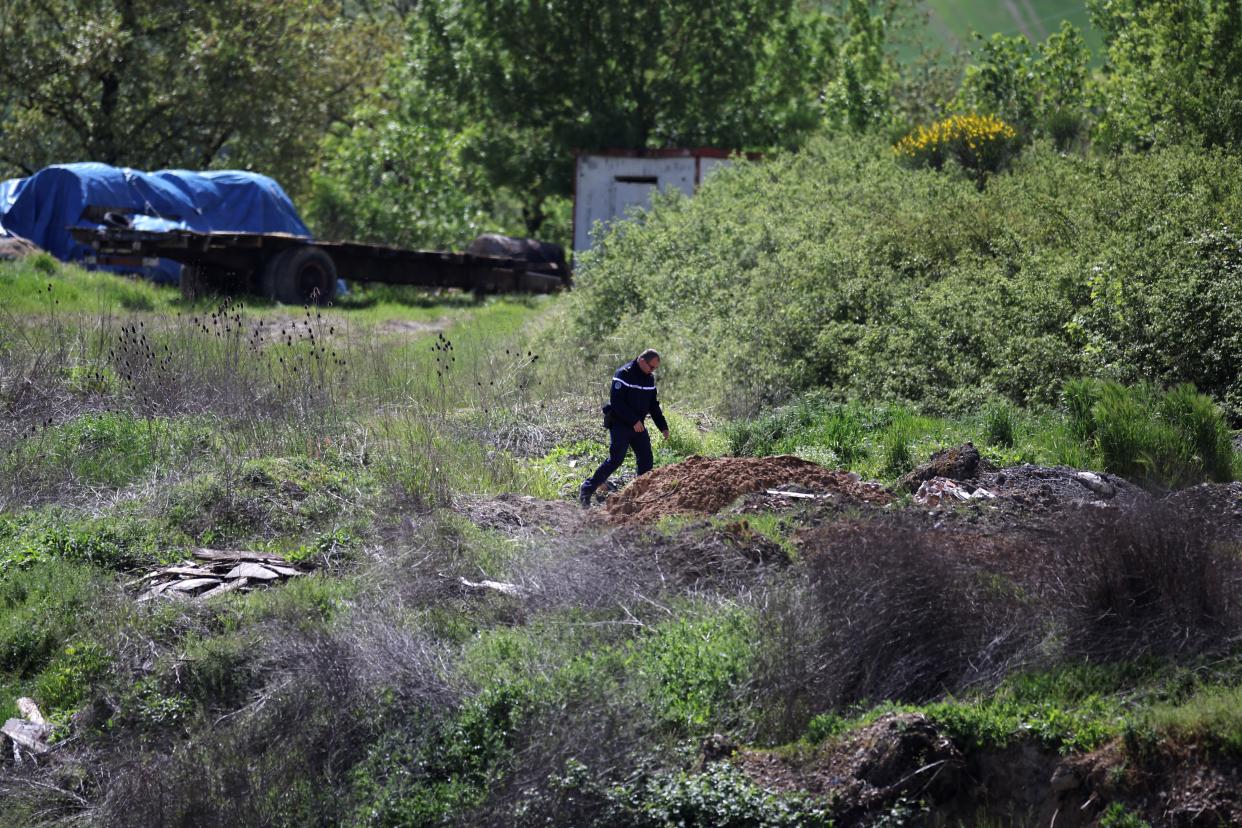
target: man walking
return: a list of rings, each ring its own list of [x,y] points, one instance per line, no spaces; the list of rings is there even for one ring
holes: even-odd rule
[[[647,349],[636,359],[619,368],[612,379],[609,405],[604,408],[605,423],[610,433],[610,456],[580,488],[579,501],[584,508],[589,507],[593,494],[622,463],[629,448],[633,447],[639,476],[651,470],[653,463],[651,440],[645,426],[645,418],[649,415],[666,440],[669,436],[668,426],[659,405],[653,372],[660,365],[660,355],[653,349]]]

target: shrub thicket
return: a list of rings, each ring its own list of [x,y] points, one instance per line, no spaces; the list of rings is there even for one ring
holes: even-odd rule
[[[1242,339],[1242,238],[1235,229],[1242,211],[1242,160],[1225,154],[1180,147],[1099,160],[1059,154],[1038,143],[980,193],[966,175],[902,168],[882,141],[857,138],[846,141],[817,140],[801,152],[717,172],[695,198],[666,197],[650,212],[610,230],[577,266],[577,289],[567,303],[561,351],[604,361],[658,342],[668,357],[663,368],[667,390],[741,414],[816,386],[839,398],[906,400],[932,410],[972,408],[999,393],[1017,403],[1054,403],[1066,378],[1085,375],[1123,381],[1189,382],[1226,405],[1232,418],[1242,413]]]

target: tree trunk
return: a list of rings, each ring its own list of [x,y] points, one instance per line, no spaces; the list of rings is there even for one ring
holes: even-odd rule
[[[541,195],[530,195],[530,201],[523,205],[522,212],[528,238],[536,238],[539,231],[546,219],[546,214],[544,208],[545,197]]]

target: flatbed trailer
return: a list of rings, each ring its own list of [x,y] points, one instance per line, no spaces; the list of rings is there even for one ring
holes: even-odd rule
[[[86,264],[142,268],[162,259],[175,260],[184,266],[181,281],[182,294],[192,298],[208,292],[254,292],[288,304],[327,303],[335,297],[338,277],[353,281],[429,287],[452,287],[480,294],[508,292],[552,293],[570,287],[570,274],[564,260],[549,261],[436,251],[412,250],[352,242],[324,241],[281,233],[201,232],[188,230],[144,231],[126,227],[72,228],[73,239],[93,249]]]

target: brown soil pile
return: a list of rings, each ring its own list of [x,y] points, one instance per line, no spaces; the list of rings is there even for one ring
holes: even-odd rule
[[[711,459],[694,456],[680,463],[662,467],[642,476],[607,501],[606,512],[610,521],[617,523],[649,523],[668,515],[690,513],[713,514],[743,495],[775,487],[794,487],[799,491],[845,497],[858,501],[881,504],[889,503],[893,498],[881,485],[859,481],[856,475],[831,470],[796,457],[786,455],[760,458],[730,457]]]
[[[828,796],[834,825],[877,825],[876,816],[910,796],[938,803],[953,799],[966,781],[966,762],[955,744],[921,713],[888,714],[874,723],[817,748],[781,752],[750,750],[733,754],[732,763],[765,789],[786,792],[807,792],[817,796]]]
[[[0,234],[0,260],[15,260],[39,252],[39,248],[22,237]]]

